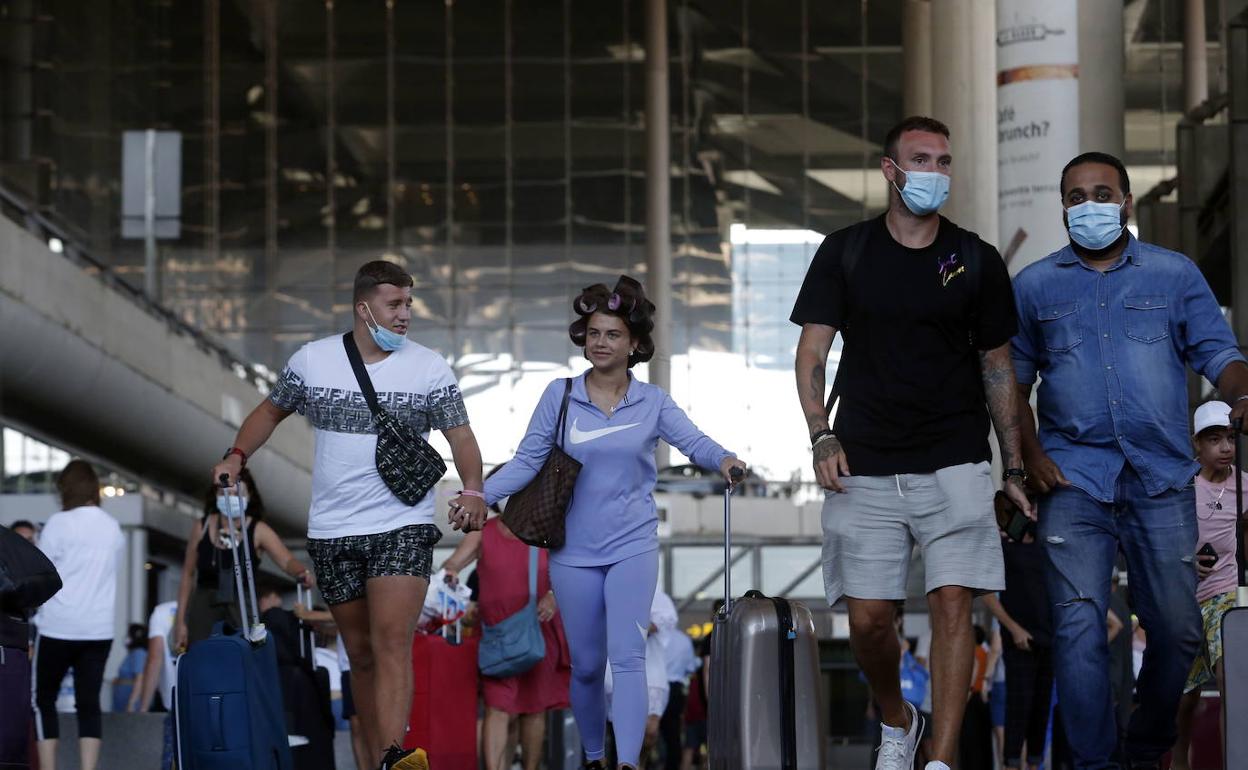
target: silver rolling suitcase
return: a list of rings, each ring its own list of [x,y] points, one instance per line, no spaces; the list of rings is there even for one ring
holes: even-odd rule
[[[730,582],[731,530],[731,485],[725,491],[725,605],[714,619],[709,678],[708,735],[710,770],[824,770],[826,749],[823,732],[818,645],[812,617],[805,605],[751,591],[733,603]]]
[[[1236,553],[1239,594],[1236,608],[1227,612],[1223,617],[1222,631],[1225,690],[1222,701],[1222,730],[1224,745],[1224,768],[1248,768],[1248,732],[1241,727],[1248,722],[1248,594],[1248,580],[1245,571],[1245,543],[1242,518],[1237,533],[1237,548]],[[1242,423],[1237,420],[1234,426],[1235,444],[1235,477],[1236,511],[1243,516],[1242,459],[1240,435]]]

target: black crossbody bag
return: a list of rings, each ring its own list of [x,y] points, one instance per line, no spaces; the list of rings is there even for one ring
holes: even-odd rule
[[[447,469],[440,455],[423,437],[420,432],[396,419],[381,407],[352,333],[348,332],[343,337],[343,344],[362,393],[373,416],[377,429],[377,441],[375,463],[380,477],[393,494],[406,505],[413,506],[420,502],[445,474]]]

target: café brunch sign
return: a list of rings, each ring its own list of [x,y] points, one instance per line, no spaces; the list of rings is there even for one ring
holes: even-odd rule
[[[1030,0],[997,0],[997,109],[999,174],[999,228],[1002,253],[1012,274],[1065,244],[1067,240],[1062,222],[1058,175],[1065,163],[1079,151],[1077,0],[1047,0],[1043,5]]]

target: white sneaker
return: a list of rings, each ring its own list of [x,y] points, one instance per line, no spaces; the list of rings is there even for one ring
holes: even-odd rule
[[[911,715],[911,726],[904,736],[897,735],[901,730],[883,725],[883,735],[878,754],[875,770],[909,770],[913,767],[918,741],[923,731],[923,719],[914,707],[906,701],[905,705]]]
[[[950,770],[949,766],[941,761],[931,761],[926,765],[925,770]]]

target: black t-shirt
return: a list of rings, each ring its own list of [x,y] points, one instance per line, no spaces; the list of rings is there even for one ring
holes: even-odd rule
[[[894,241],[882,216],[855,226],[870,228],[847,287],[841,257],[849,228],[829,235],[816,252],[789,320],[797,324],[811,323],[836,327],[845,340],[835,382],[840,400],[833,428],[846,453],[850,471],[856,475],[888,475],[898,473],[929,473],[944,467],[990,459],[989,428],[978,351],[994,349],[1008,342],[1016,333],[1017,321],[1009,274],[996,248],[979,241],[979,287],[972,287],[959,250],[961,229],[941,216],[937,238],[925,249],[909,249]]]
[[[1003,541],[1002,545],[1005,565],[1006,590],[1000,594],[1001,604],[1008,614],[1027,631],[1032,635],[1034,644],[1047,647],[1052,645],[1052,621],[1046,581],[1047,559],[1043,546],[1038,543],[1018,543]],[[1013,641],[1008,631],[1003,631],[1003,639],[1009,643]]]

